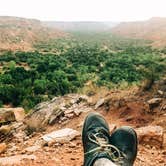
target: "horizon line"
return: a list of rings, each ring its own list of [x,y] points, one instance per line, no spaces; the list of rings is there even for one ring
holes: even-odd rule
[[[65,20],[61,19],[63,20],[56,19],[58,20],[54,19],[56,20],[50,19],[51,20],[47,19],[43,19],[30,17],[18,16],[16,16],[12,15],[14,16],[8,15],[0,15],[0,17],[8,17],[19,18],[23,19],[36,20],[43,22],[110,22],[114,23],[127,22],[132,22],[147,21],[153,19],[161,18],[160,19],[166,18],[166,17],[162,16],[154,16],[144,19],[138,19],[132,20],[134,19],[130,20],[120,20],[122,21],[118,20],[120,21],[116,20],[90,20],[92,19],[88,20]]]

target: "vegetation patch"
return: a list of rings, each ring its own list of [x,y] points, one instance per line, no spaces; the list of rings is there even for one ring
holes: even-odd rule
[[[4,52],[0,57],[1,70],[0,81],[0,104],[11,104],[14,106],[22,106],[26,109],[32,108],[39,102],[50,99],[54,96],[58,96],[73,92],[77,92],[87,84],[87,82],[91,82],[96,86],[105,86],[109,88],[117,88],[129,86],[134,84],[138,84],[141,80],[148,79],[158,79],[164,72],[166,68],[166,60],[163,55],[163,50],[156,50],[144,44],[140,44],[140,41],[135,42],[127,39],[121,41],[110,37],[106,41],[106,37],[96,36],[96,40],[89,40],[88,36],[83,38],[77,34],[75,38],[50,41],[52,44],[47,43],[44,47],[44,43],[41,43],[36,46],[37,51],[33,52]],[[45,47],[49,50],[42,53]],[[117,48],[117,42],[119,43]]]

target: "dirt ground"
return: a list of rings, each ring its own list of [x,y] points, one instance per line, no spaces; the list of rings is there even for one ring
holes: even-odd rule
[[[119,108],[111,107],[108,108],[102,107],[96,111],[102,114],[105,118],[109,124],[114,124],[118,127],[123,125],[127,125],[131,126],[135,128],[152,124],[153,125],[159,125],[163,127],[165,132],[164,139],[164,144],[162,148],[158,148],[152,147],[148,145],[139,144],[138,150],[138,154],[134,166],[166,166],[166,114],[148,113],[146,110],[146,108],[142,99],[136,97],[129,100],[123,105]],[[36,160],[24,160],[16,166],[43,166],[41,165],[48,166],[83,166],[83,149],[82,145],[81,136],[79,136],[70,142],[62,144],[56,144],[52,146],[45,146],[41,148],[34,152],[27,153],[21,150],[17,150],[13,155],[22,154],[32,154],[36,156]],[[28,140],[23,143],[24,144],[18,143],[17,145],[20,149],[24,149],[24,147],[33,146],[38,139],[44,134],[55,130],[68,127],[76,130],[81,132],[84,119],[88,113],[82,113],[81,115],[72,119],[68,122],[61,124],[57,124],[48,127],[44,133],[40,132],[36,133]],[[8,154],[4,154],[3,156],[8,156]]]

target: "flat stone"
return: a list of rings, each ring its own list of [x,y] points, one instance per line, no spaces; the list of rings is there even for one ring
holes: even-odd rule
[[[3,166],[9,165],[20,164],[22,160],[26,159],[31,160],[36,160],[36,156],[34,155],[15,155],[17,156],[5,157],[1,157],[0,160],[0,165]]]
[[[38,145],[34,146],[31,146],[25,149],[26,152],[34,152],[38,150],[39,148],[40,150],[40,146],[36,146]]]
[[[139,143],[144,144],[149,144],[147,145],[153,146],[157,148],[161,148],[163,146],[164,138],[164,131],[162,127],[160,126],[147,126],[145,127],[141,127],[137,129],[136,130],[138,137]]]
[[[81,134],[77,131],[69,128],[64,128],[66,129],[57,130],[59,131],[54,131],[50,133],[43,136],[42,135],[42,139],[48,143],[61,143],[68,142],[72,140],[76,137],[80,135]]]
[[[69,109],[65,111],[64,114],[69,114],[73,113],[73,109]]]

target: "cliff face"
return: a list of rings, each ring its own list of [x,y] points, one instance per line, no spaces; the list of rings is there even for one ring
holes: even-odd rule
[[[29,50],[33,50],[33,44],[34,44],[39,41],[49,40],[49,39],[61,37],[65,35],[64,33],[60,31],[55,28],[52,28],[44,27],[40,21],[38,20],[28,19],[13,17],[0,17],[0,49],[3,50],[21,50],[25,51]]]

